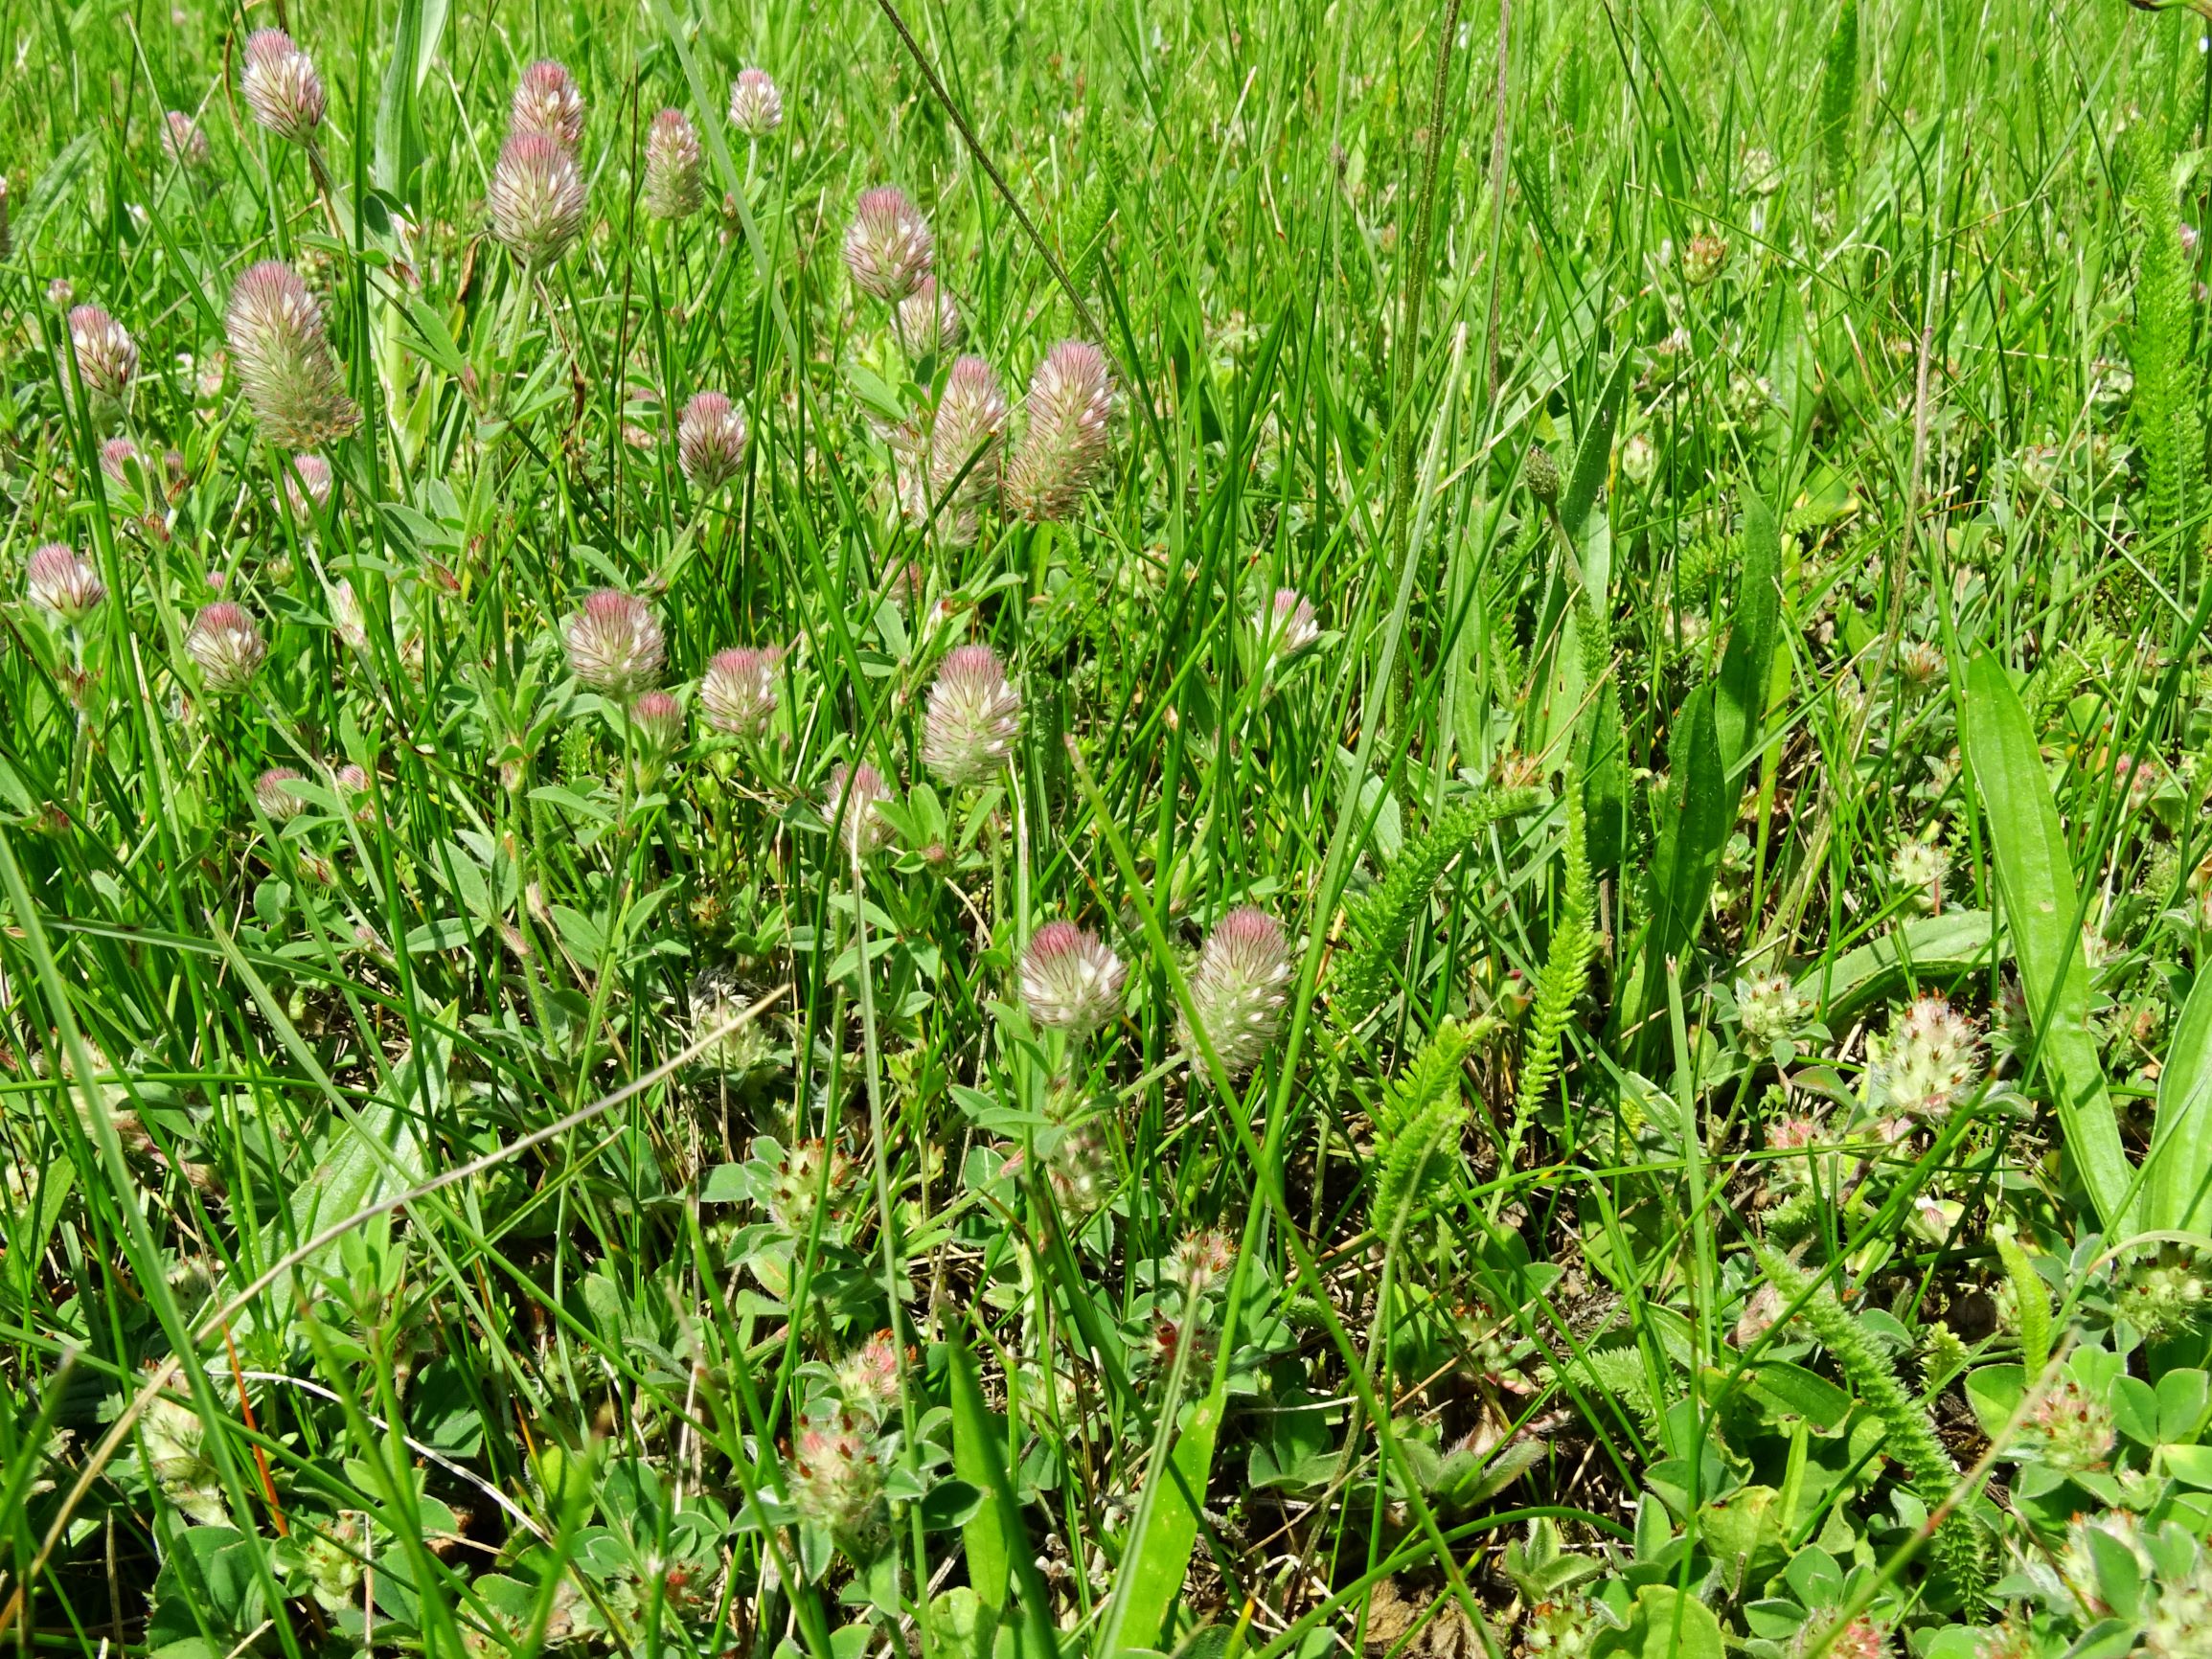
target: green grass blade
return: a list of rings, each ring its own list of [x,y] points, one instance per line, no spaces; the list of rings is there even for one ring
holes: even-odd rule
[[[1010,1570],[1019,1588],[1022,1634],[1030,1655],[1052,1659],[1058,1652],[1057,1635],[1049,1615],[1051,1602],[1029,1540],[992,1414],[984,1399],[975,1361],[964,1339],[955,1331],[948,1338],[956,1468],[962,1478],[985,1491],[986,1504],[965,1530],[969,1582],[985,1604],[1002,1617]]]

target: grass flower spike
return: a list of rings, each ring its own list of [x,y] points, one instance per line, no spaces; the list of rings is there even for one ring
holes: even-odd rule
[[[777,680],[781,651],[740,648],[719,652],[710,662],[699,686],[699,699],[709,725],[718,731],[743,738],[756,738],[764,731],[777,705]]]
[[[519,80],[510,104],[510,133],[541,133],[573,149],[582,143],[586,109],[575,80],[563,64],[552,59],[540,59],[528,66]]]
[[[42,545],[34,552],[26,566],[26,596],[35,605],[68,624],[78,624],[93,611],[105,596],[104,586],[96,571],[70,547],[57,542]]]
[[[267,654],[266,644],[249,614],[237,603],[221,600],[202,607],[185,636],[184,648],[198,669],[206,693],[218,698],[239,695],[252,683]]]
[[[320,308],[295,269],[280,261],[265,261],[249,268],[234,286],[226,318],[226,335],[247,398],[269,442],[286,449],[309,450],[353,431],[359,412],[342,389],[338,368],[330,352]]]
[[[310,57],[281,29],[262,29],[250,36],[245,46],[240,92],[255,120],[272,134],[290,143],[309,145],[327,110],[327,93]]]
[[[1018,973],[1020,993],[1028,1015],[1038,1028],[1061,1032],[1080,1042],[1119,1015],[1126,967],[1117,955],[1093,933],[1059,920],[1038,929],[1021,957]]]
[[[733,128],[749,140],[765,139],[780,126],[784,118],[783,100],[776,84],[766,72],[756,67],[748,67],[741,70],[733,84],[728,106],[728,118]]]
[[[583,177],[570,148],[543,130],[521,130],[511,136],[501,149],[491,179],[488,199],[495,237],[527,270],[539,271],[557,262],[576,241],[582,228],[586,194]]]
[[[96,398],[117,402],[125,398],[138,371],[138,349],[126,330],[107,311],[94,305],[80,305],[70,310],[67,321],[70,344],[86,392]]]
[[[922,749],[924,762],[940,781],[953,787],[986,783],[1003,767],[1020,731],[1022,707],[1019,692],[1011,684],[995,652],[986,646],[972,645],[955,648],[944,662],[928,696]]]
[[[642,194],[644,210],[653,217],[670,221],[681,220],[696,213],[704,201],[703,156],[698,136],[690,120],[679,109],[664,108],[653,117],[645,144],[645,180]]]
[[[1288,943],[1281,926],[1263,910],[1249,906],[1234,909],[1221,918],[1206,940],[1188,985],[1200,1025],[1230,1079],[1240,1079],[1254,1068],[1281,1030],[1291,966]],[[1197,1036],[1184,1018],[1178,1020],[1178,1041],[1185,1053],[1197,1057]]]
[[[844,261],[855,286],[878,300],[895,306],[915,292],[933,265],[933,240],[928,224],[904,193],[891,186],[869,190],[860,196],[843,244]]]
[[[1054,346],[1033,377],[1025,404],[1026,427],[1007,471],[1006,493],[1010,508],[1030,523],[1065,519],[1102,472],[1107,460],[1114,400],[1111,376],[1103,352],[1084,341],[1067,340]]]
[[[749,430],[742,412],[719,392],[704,391],[695,395],[685,406],[678,422],[678,454],[680,468],[693,486],[703,493],[711,493],[741,471]]]
[[[565,625],[563,641],[570,669],[582,685],[620,702],[627,702],[658,683],[664,661],[665,642],[662,629],[650,605],[640,598],[611,588],[592,592]]]

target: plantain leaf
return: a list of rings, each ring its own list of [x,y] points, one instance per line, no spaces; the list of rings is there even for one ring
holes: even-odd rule
[[[964,1529],[970,1584],[994,1618],[1003,1616],[1010,1569],[1019,1587],[1021,1621],[1016,1648],[1029,1659],[1056,1659],[1058,1648],[1047,1593],[1021,1515],[997,1430],[996,1417],[985,1403],[974,1357],[956,1331],[947,1339],[957,1475],[985,1492],[985,1501]]]
[[[2153,1229],[2212,1230],[2212,972],[2201,970],[2181,1011],[2159,1078],[2154,1135],[2143,1193],[2143,1225]]]

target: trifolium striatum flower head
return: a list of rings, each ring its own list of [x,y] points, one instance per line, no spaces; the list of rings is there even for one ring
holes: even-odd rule
[[[95,398],[117,401],[124,399],[137,372],[139,353],[131,335],[105,310],[94,305],[80,305],[68,312],[68,334],[79,373],[87,393]]]
[[[784,118],[783,100],[776,84],[766,72],[757,67],[748,67],[741,70],[733,84],[728,106],[728,118],[732,126],[746,138],[756,140],[767,137],[779,127]]]
[[[709,663],[699,688],[699,698],[708,725],[718,731],[743,738],[759,737],[777,706],[777,680],[782,650],[741,648],[718,652]]]
[[[711,493],[741,471],[748,432],[742,412],[723,393],[703,390],[689,400],[680,416],[677,432],[679,464],[688,481],[702,493]]]
[[[1282,927],[1263,910],[1248,906],[1232,909],[1217,924],[1205,942],[1188,985],[1199,1024],[1229,1078],[1241,1078],[1256,1065],[1280,1030],[1290,973],[1289,947]],[[1178,1016],[1178,1043],[1193,1057],[1200,1051],[1187,1015]]]
[[[201,608],[186,635],[183,647],[199,670],[203,688],[215,697],[239,695],[250,685],[265,658],[267,647],[250,615],[234,602],[218,601]]]
[[[675,697],[663,691],[650,691],[638,695],[628,707],[628,719],[635,761],[642,773],[650,774],[665,766],[684,742],[686,719],[684,710]]]
[[[333,476],[330,462],[320,454],[303,453],[292,457],[285,466],[284,486],[288,505],[296,518],[305,521],[311,517],[310,509],[327,508],[332,495]]]
[[[969,645],[953,649],[946,659],[928,695],[922,749],[924,762],[941,782],[953,786],[985,783],[1004,765],[1021,728],[1021,695],[1008,678],[996,653],[985,645]]]
[[[854,1419],[841,1417],[832,1421],[811,1421],[799,1434],[789,1465],[789,1502],[802,1517],[837,1538],[850,1541],[880,1531],[882,1523],[884,1470]]]
[[[330,351],[320,307],[294,268],[273,259],[249,267],[234,287],[226,316],[226,336],[247,399],[271,443],[297,450],[308,450],[353,430],[359,412],[342,390],[340,375]]]
[[[1115,953],[1094,934],[1063,920],[1046,923],[1034,934],[1019,963],[1018,977],[1023,1004],[1033,1023],[1044,1029],[1061,1032],[1080,1042],[1117,1016],[1127,968]]]
[[[1309,648],[1319,638],[1320,630],[1312,604],[1296,590],[1288,587],[1275,590],[1269,602],[1263,607],[1260,620],[1266,648],[1279,658],[1289,658]]]
[[[966,354],[953,363],[937,408],[930,439],[929,485],[937,508],[940,537],[949,545],[964,546],[975,539],[978,509],[997,494],[1003,439],[1011,408],[995,373],[984,358]]]
[[[878,809],[890,800],[890,792],[881,774],[872,765],[864,762],[852,766],[840,764],[832,769],[826,786],[822,809],[850,855],[864,858],[886,845],[892,830]]]
[[[645,145],[645,180],[641,197],[646,211],[652,217],[671,221],[681,220],[697,212],[704,200],[703,155],[698,136],[687,115],[672,107],[658,111],[650,125]]]
[[[164,149],[172,162],[185,170],[198,170],[210,162],[210,146],[204,130],[193,117],[183,112],[171,110],[165,114],[162,135]]]
[[[843,244],[844,261],[856,287],[886,304],[897,305],[912,294],[932,268],[933,239],[927,222],[904,193],[894,187],[880,187],[861,193]]]
[[[32,555],[26,566],[26,594],[31,602],[67,624],[79,623],[98,606],[106,592],[98,573],[71,548],[57,541],[39,546]]]
[[[1115,394],[1105,353],[1085,341],[1068,340],[1054,346],[1033,376],[1025,403],[1026,427],[1007,471],[1006,495],[1011,509],[1031,523],[1065,519],[1102,471],[1107,459]]]
[[[585,183],[571,149],[558,139],[540,130],[517,131],[506,141],[495,165],[489,193],[489,204],[495,237],[527,270],[540,270],[557,262],[574,243],[582,230],[585,208]]]
[[[254,788],[256,801],[263,814],[272,822],[281,825],[290,821],[306,809],[307,802],[294,787],[302,776],[294,769],[281,766],[267,769],[258,777]]]
[[[1757,1053],[1766,1053],[1776,1043],[1792,1035],[1806,1020],[1811,1008],[1787,976],[1779,973],[1756,972],[1737,978],[1734,988],[1740,1029],[1747,1048]]]
[[[1941,1119],[1980,1076],[1980,1039],[1972,1020],[1953,1011],[1944,996],[1929,994],[1919,997],[1896,1017],[1869,1072],[1869,1103],[1883,1111]]]
[[[586,688],[625,703],[656,684],[664,662],[665,645],[663,631],[650,605],[640,598],[611,588],[593,591],[565,624],[563,642],[571,670]]]
[[[1888,869],[1890,883],[1904,894],[1910,907],[1927,913],[1941,907],[1944,883],[1950,858],[1940,845],[1915,837],[1902,841],[1892,853]]]
[[[554,59],[540,59],[530,64],[521,76],[512,99],[510,110],[510,133],[535,132],[549,136],[571,149],[580,145],[583,134],[586,108],[575,81],[565,66]]]
[[[958,346],[965,330],[960,313],[952,297],[933,275],[924,277],[911,294],[898,304],[895,313],[895,326],[902,349],[912,357],[931,356]]]
[[[284,31],[272,28],[255,32],[245,45],[240,92],[255,120],[272,134],[286,141],[304,145],[310,143],[327,110],[325,87],[310,58]]]

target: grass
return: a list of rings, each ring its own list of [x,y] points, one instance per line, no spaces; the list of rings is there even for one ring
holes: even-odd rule
[[[2212,1179],[2204,440],[2205,19],[2104,4],[1444,7],[878,7],[63,9],[0,2],[0,1634],[25,1653],[1123,1654],[2183,1655],[2211,1635]],[[855,201],[903,188],[1030,461],[1058,417],[1023,389],[1061,339],[1102,349],[1116,394],[1105,458],[1070,502],[1024,516],[989,444],[920,463],[957,422],[949,369],[847,271]],[[538,57],[564,61],[584,97],[582,234],[537,265],[493,236],[488,202],[518,77]],[[354,422],[329,421],[318,502],[225,318],[240,273],[275,259],[314,292]],[[247,34],[282,21],[314,59],[329,105],[306,145],[258,124],[242,86]],[[650,214],[648,129],[665,105],[696,125],[700,211]],[[650,614],[666,662],[627,673],[574,621],[602,588]],[[676,427],[708,390],[748,424],[737,476],[707,489]],[[1019,723],[954,706],[946,657],[980,643],[1005,667]],[[1060,920],[1091,931],[1125,969],[1073,990],[1030,942]],[[771,649],[772,716],[727,716],[717,652]],[[723,112],[741,66],[774,77],[785,118],[748,137]],[[225,659],[205,606],[242,606],[266,660]],[[128,331],[136,372],[115,372],[76,304]]]

